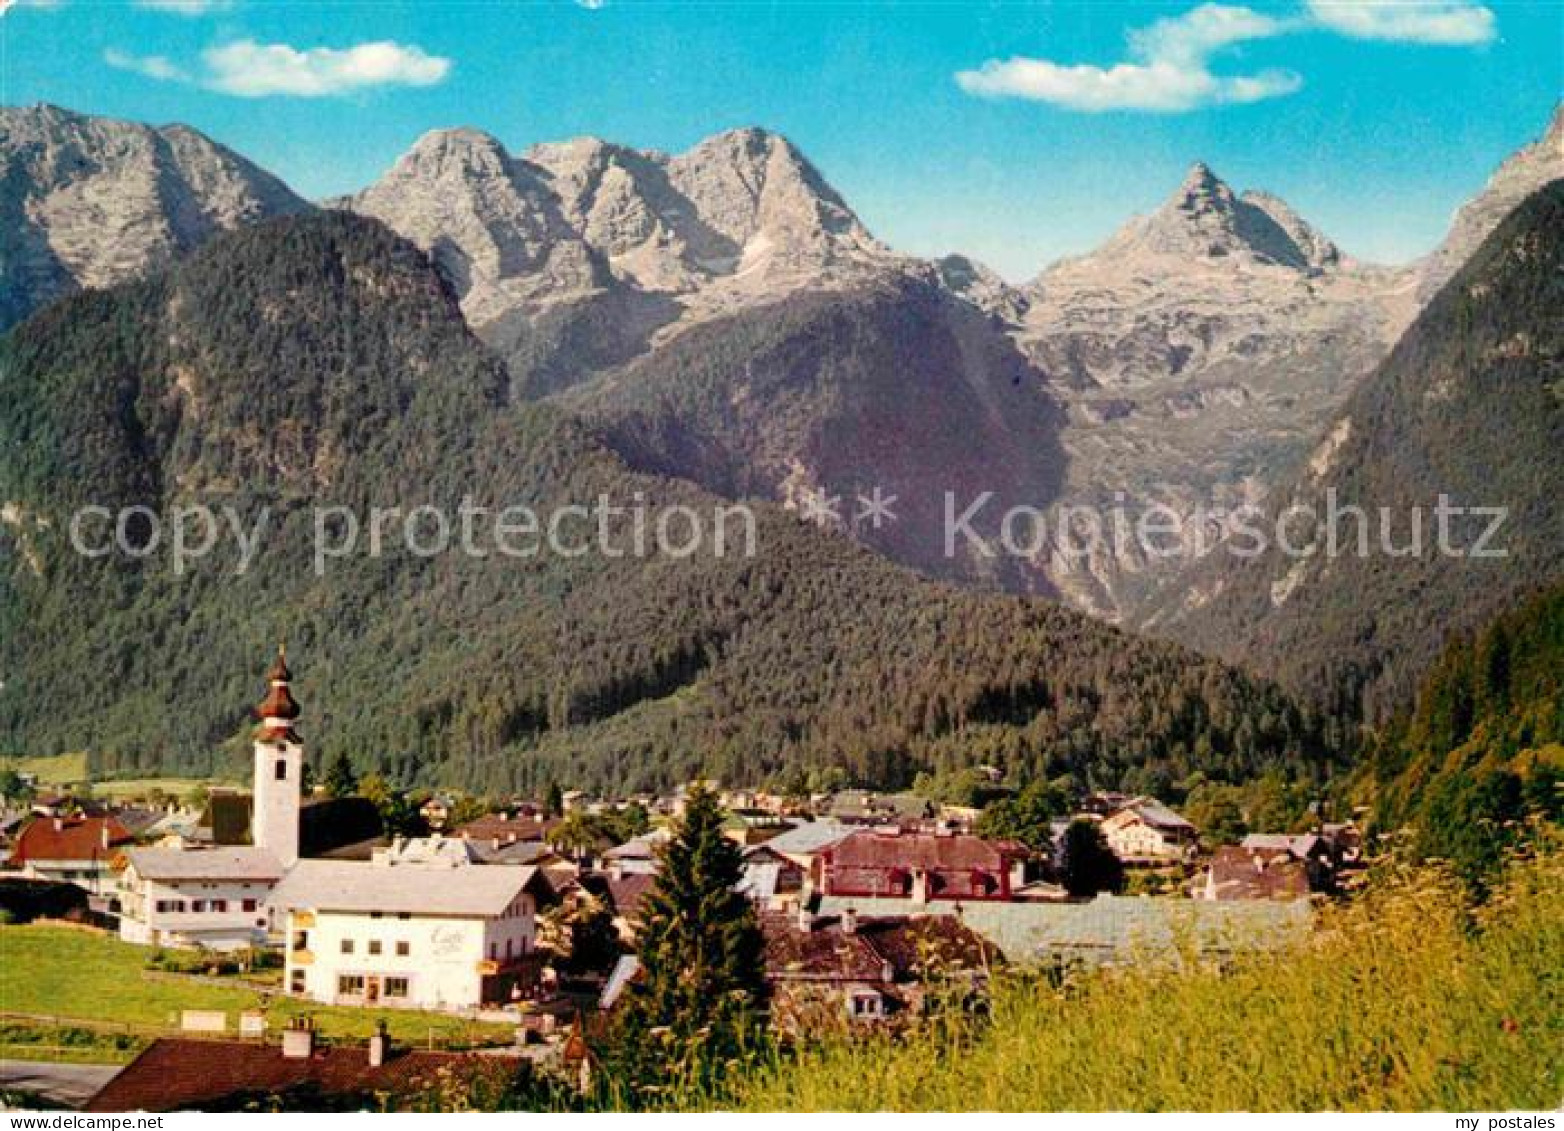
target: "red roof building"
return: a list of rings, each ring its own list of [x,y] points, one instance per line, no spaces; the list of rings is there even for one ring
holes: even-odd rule
[[[130,834],[115,817],[78,816],[74,817],[40,817],[28,822],[16,839],[10,859],[12,865],[44,864],[52,862],[69,863],[89,863],[112,858],[114,849],[130,840]]]
[[[14,841],[9,861],[26,878],[46,881],[74,883],[95,894],[102,894],[112,887],[119,849],[133,839],[128,831],[114,816],[44,816],[34,818],[23,828]]]
[[[1027,849],[1015,841],[990,841],[967,835],[899,832],[893,829],[858,832],[821,851],[813,864],[816,890],[827,896],[905,898],[920,902],[938,900],[1007,901],[1024,882],[1023,867]]]
[[[304,1055],[288,1055],[275,1044],[246,1041],[168,1038],[156,1040],[87,1103],[85,1112],[289,1110],[302,1111],[377,1109],[382,1103],[394,1110],[416,1106],[422,1094],[446,1083],[453,1074],[472,1078],[516,1072],[516,1062],[502,1058],[419,1050],[387,1051],[379,1064],[364,1046],[310,1046]]]

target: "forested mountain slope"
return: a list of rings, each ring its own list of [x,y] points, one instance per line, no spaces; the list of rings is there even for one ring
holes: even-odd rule
[[[1531,589],[1564,572],[1564,259],[1564,181],[1557,181],[1532,195],[1506,219],[1406,332],[1388,359],[1360,387],[1290,486],[1278,494],[1263,529],[1274,532],[1277,516],[1298,507],[1289,538],[1305,554],[1286,554],[1273,536],[1268,553],[1243,559],[1219,548],[1201,565],[1173,603],[1152,620],[1158,629],[1279,678],[1300,694],[1381,720],[1398,713],[1450,634],[1474,629]],[[1496,516],[1488,513],[1437,514],[1442,496],[1449,508],[1503,508],[1503,523],[1482,543]],[[1334,512],[1338,534],[1334,555],[1327,540]]]
[[[0,748],[38,753],[87,747],[101,770],[209,768],[214,759],[237,759],[266,654],[286,638],[312,754],[340,751],[399,778],[508,789],[554,780],[623,787],[659,785],[701,770],[748,782],[790,769],[840,766],[864,783],[897,784],[919,769],[992,761],[1020,775],[1074,773],[1084,782],[1149,786],[1199,769],[1234,778],[1268,765],[1308,771],[1321,757],[1315,725],[1276,690],[1171,645],[1141,641],[1040,600],[962,594],[917,577],[771,506],[758,507],[757,554],[714,557],[411,555],[393,525],[376,558],[365,547],[313,569],[313,507],[438,507],[527,505],[544,515],[561,503],[685,503],[707,515],[715,500],[691,486],[635,473],[555,409],[512,400],[507,373],[465,328],[451,290],[422,254],[372,220],[336,213],[278,220],[223,236],[153,279],[62,301],[0,339]],[[168,528],[146,558],[78,556],[69,545],[70,516],[83,506],[145,506],[162,516],[194,503],[229,507],[248,533],[265,507],[269,518],[245,572],[231,534],[181,575],[171,568]],[[126,527],[135,546],[145,545],[144,516]]]

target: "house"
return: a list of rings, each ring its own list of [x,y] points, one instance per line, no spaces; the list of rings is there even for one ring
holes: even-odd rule
[[[737,888],[763,909],[779,910],[790,904],[797,904],[802,899],[806,870],[791,859],[779,853],[768,843],[761,843],[743,851],[743,877]]]
[[[802,822],[766,842],[765,847],[770,851],[802,868],[807,875],[812,872],[814,862],[819,853],[859,831],[855,826],[826,818]]]
[[[640,926],[642,908],[646,898],[656,885],[656,874],[637,872],[624,873],[608,871],[584,873],[579,877],[580,886],[606,901],[611,908],[614,924],[622,940],[632,946]]]
[[[1023,886],[1026,849],[1015,841],[989,841],[973,836],[952,834],[906,833],[893,829],[860,831],[821,851],[815,861],[813,878],[815,889],[824,895],[903,898],[922,903],[938,900],[982,901],[1011,899],[1013,889]]]
[[[549,844],[551,834],[562,822],[558,819],[505,811],[487,814],[460,826],[455,831],[456,836],[479,842],[493,842],[496,848],[510,844],[532,842]]]
[[[120,900],[119,936],[125,941],[149,946],[206,947],[217,951],[263,945],[269,934],[268,897],[285,872],[280,860],[268,851],[247,847],[206,849],[130,849],[124,853],[125,867],[119,878]]]
[[[307,1027],[286,1029],[281,1046],[253,1041],[162,1038],[154,1041],[89,1101],[83,1110],[91,1113],[197,1111],[344,1111],[413,1108],[425,1094],[450,1085],[454,1077],[474,1083],[483,1077],[501,1088],[516,1071],[516,1062],[506,1058],[392,1047],[382,1033],[371,1038],[368,1046],[320,1045]]]
[[[1287,852],[1269,853],[1254,852],[1240,846],[1225,846],[1217,849],[1203,871],[1189,886],[1189,895],[1194,899],[1208,901],[1257,900],[1293,900],[1307,897],[1312,888],[1309,864]]]
[[[124,868],[117,881],[121,939],[145,945],[204,946],[227,950],[257,945],[266,939],[270,925],[265,907],[271,889],[299,859],[304,751],[295,728],[301,712],[290,691],[291,676],[282,647],[267,675],[269,692],[255,713],[260,722],[252,744],[253,795],[246,807],[252,844],[203,848],[167,847],[126,851],[117,862]],[[225,807],[237,819],[239,805]]]
[[[657,856],[659,849],[672,839],[672,833],[667,827],[660,827],[634,837],[622,844],[609,848],[602,853],[604,870],[617,875],[628,875],[632,874],[655,875],[659,867]]]
[[[285,987],[289,993],[325,1003],[363,1005],[375,1004],[434,1009],[464,1009],[509,1002],[513,988],[536,978],[537,911],[555,898],[544,872],[535,866],[494,867],[451,859],[410,861],[390,851],[367,863],[320,860],[300,860],[272,892],[272,905],[278,915],[286,916]]]
[[[1197,848],[1198,832],[1194,825],[1165,805],[1149,797],[1138,797],[1130,800],[1101,821],[1100,828],[1109,847],[1125,864],[1154,866],[1182,862],[1192,857]]]
[[[1306,875],[1309,890],[1324,892],[1331,889],[1340,859],[1334,844],[1316,833],[1288,834],[1266,834],[1252,833],[1245,836],[1237,847],[1250,858],[1270,864],[1290,861],[1299,865]]]
[[[831,800],[827,814],[834,820],[857,825],[874,825],[902,822],[918,822],[931,817],[934,807],[928,800],[911,793],[879,794],[866,790],[852,789],[839,792]]]
[[[15,836],[8,862],[26,879],[74,883],[95,895],[108,895],[115,890],[114,863],[119,849],[131,840],[128,830],[113,816],[76,816],[55,815],[33,817]]]
[[[999,960],[999,952],[951,915],[861,917],[851,908],[834,915],[819,917],[807,911],[763,914],[759,919],[765,942],[766,978],[772,992],[772,1023],[786,1033],[817,1032],[823,1024],[880,1022],[921,1012],[925,1001],[925,983],[930,975],[965,977],[968,990],[982,989],[992,966]]]

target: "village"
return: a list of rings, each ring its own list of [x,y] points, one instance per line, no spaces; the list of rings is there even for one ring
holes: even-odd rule
[[[13,773],[1,820],[0,910],[7,924],[66,922],[145,951],[150,962],[185,954],[175,967],[210,977],[231,971],[269,978],[260,999],[288,1002],[287,1022],[277,1025],[263,1009],[184,1008],[86,1104],[89,1111],[197,1107],[220,1085],[226,1095],[298,1085],[358,1095],[395,1070],[521,1057],[571,1078],[589,1069],[584,1033],[613,1012],[637,977],[640,916],[692,795],[712,791],[743,864],[737,891],[749,900],[762,933],[772,1027],[785,1036],[895,1028],[922,1013],[933,984],[978,996],[1001,965],[1046,969],[1159,960],[1281,946],[1309,929],[1317,902],[1360,881],[1364,850],[1355,824],[1315,822],[1313,829],[1248,832],[1235,843],[1211,845],[1185,816],[1153,797],[1094,791],[1048,822],[1045,844],[983,834],[982,809],[850,787],[798,797],[696,782],[662,794],[608,799],[554,786],[544,798],[479,799],[440,791],[398,800],[403,817],[394,828],[342,766],[327,784],[312,784],[291,672],[280,648],[256,713],[251,789],[210,789],[199,807],[174,800],[45,792]],[[480,1049],[394,1048],[385,1011],[456,1018],[485,1027]],[[311,1011],[365,1011],[367,1040],[324,1039]],[[89,1020],[80,1006],[61,1000],[48,1011],[58,1019]],[[0,1003],[9,1025],[37,1020],[10,1003]]]

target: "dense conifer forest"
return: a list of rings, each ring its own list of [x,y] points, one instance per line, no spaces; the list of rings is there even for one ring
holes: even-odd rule
[[[219,238],[162,276],[107,292],[85,293],[47,309],[0,340],[0,561],[0,750],[38,754],[86,748],[98,773],[202,772],[239,765],[265,662],[277,640],[286,638],[305,717],[300,730],[320,767],[345,750],[360,770],[489,790],[536,788],[549,781],[626,790],[663,785],[702,770],[731,781],[803,779],[837,765],[863,784],[890,786],[983,761],[1021,778],[1069,776],[1083,785],[1155,788],[1192,774],[1233,781],[1266,769],[1318,776],[1338,740],[1276,688],[1170,644],[1142,641],[1045,601],[960,592],[917,577],[771,506],[758,506],[755,556],[611,557],[411,555],[394,527],[376,558],[360,547],[313,570],[314,506],[346,507],[362,521],[371,507],[553,507],[563,503],[685,504],[709,515],[717,501],[685,483],[631,473],[581,425],[513,394],[507,372],[467,331],[448,288],[417,251],[371,220],[329,214],[275,221]],[[145,558],[79,556],[69,546],[70,517],[84,506],[146,507],[164,520]],[[173,569],[167,520],[176,506],[227,507],[258,546],[244,573],[233,533],[181,573]],[[153,529],[145,512],[126,524],[133,546],[146,547]],[[349,520],[338,512],[325,529],[337,540]]]

